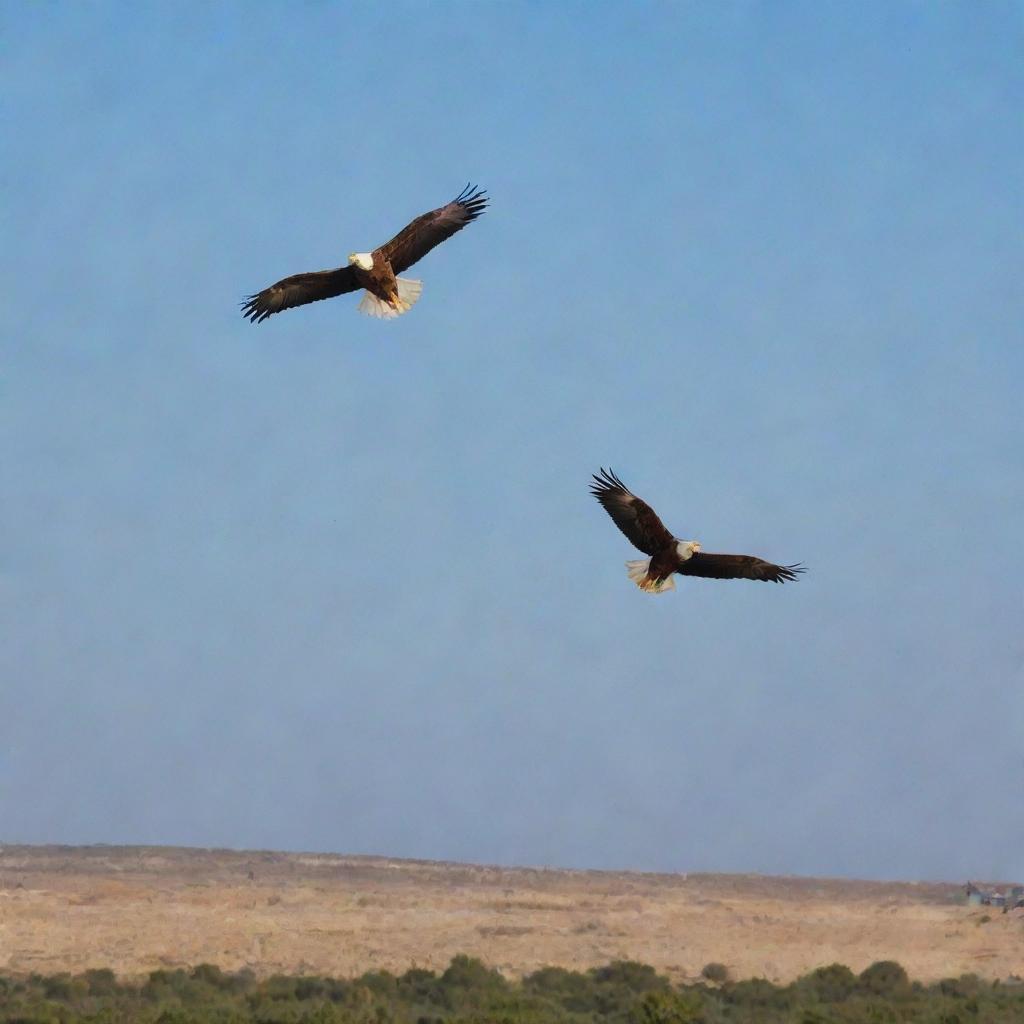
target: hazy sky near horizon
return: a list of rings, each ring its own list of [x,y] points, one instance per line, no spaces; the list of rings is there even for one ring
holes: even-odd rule
[[[1024,495],[1024,291],[1024,14],[1019,3],[681,3],[669,4],[6,4],[0,14],[2,294],[0,841],[223,845],[579,867],[783,872],[907,878],[1024,877],[1024,556],[1020,544]],[[425,293],[412,313],[391,324],[360,317],[352,295],[248,325],[237,310],[243,296],[293,272],[336,266],[472,182],[490,190],[490,211],[415,267]],[[587,492],[588,476],[610,464],[684,538],[810,568],[795,586],[681,580],[675,594],[649,598],[630,585],[622,562],[637,556]]]

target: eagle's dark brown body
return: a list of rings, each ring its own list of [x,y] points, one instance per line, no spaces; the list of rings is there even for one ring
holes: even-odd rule
[[[355,264],[352,267],[357,285],[370,292],[386,303],[394,306],[398,304],[396,275],[393,270],[386,251],[387,247],[383,246],[372,252],[373,266],[368,272]]]
[[[685,563],[680,557],[676,549],[676,544],[674,537],[669,544],[659,550],[651,557],[647,574],[653,580],[657,581],[667,579],[674,573],[681,571]]]

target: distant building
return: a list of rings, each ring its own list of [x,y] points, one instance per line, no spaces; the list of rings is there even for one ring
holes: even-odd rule
[[[984,895],[983,891],[972,883],[968,882],[965,887],[965,891],[968,905],[974,906],[983,904],[983,899]]]
[[[996,889],[986,889],[969,882],[965,886],[965,893],[967,904],[971,906],[983,905],[1003,908],[1005,911],[1024,906],[1024,886],[1016,885],[1009,887],[1006,892]]]

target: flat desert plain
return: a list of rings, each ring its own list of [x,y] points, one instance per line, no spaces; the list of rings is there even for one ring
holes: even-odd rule
[[[879,959],[896,959],[923,982],[970,971],[994,980],[1024,974],[1024,913],[966,906],[958,884],[896,883],[719,874],[676,875],[493,867],[368,857],[143,847],[35,847],[0,845],[0,973],[50,973],[108,966],[122,977],[208,962],[227,970],[354,976],[373,968],[401,972],[412,966],[442,970],[456,953],[475,955],[512,978],[550,964],[581,970],[623,958],[650,963],[677,981],[692,980],[709,961],[725,963],[734,978],[763,977],[784,983],[820,965],[841,961],[857,972]]]

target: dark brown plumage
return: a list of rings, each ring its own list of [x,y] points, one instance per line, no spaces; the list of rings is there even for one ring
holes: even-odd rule
[[[696,551],[691,557],[674,570],[681,575],[686,575],[717,579],[746,579],[779,583],[797,580],[797,574],[807,571],[800,563],[789,565],[777,565],[755,556],[711,553]]]
[[[297,306],[333,297],[358,290],[361,284],[352,265],[332,270],[302,273],[286,278],[248,298],[242,307],[243,316],[255,323],[261,322],[275,313]]]
[[[353,253],[349,258],[349,265],[331,270],[298,274],[288,277],[249,297],[242,305],[242,314],[255,324],[282,310],[363,289],[370,294],[360,303],[359,310],[375,316],[391,318],[407,311],[419,297],[422,283],[396,277],[422,258],[432,249],[481,215],[488,202],[485,192],[468,186],[452,202],[416,218],[387,243],[369,253]]]
[[[432,249],[449,238],[483,213],[489,200],[484,190],[476,190],[468,184],[463,192],[451,202],[442,207],[416,218],[392,239],[374,253],[379,252],[390,265],[395,275],[403,272],[420,260]]]
[[[630,577],[644,591],[659,593],[674,588],[672,573],[718,579],[749,579],[781,583],[794,580],[805,569],[800,565],[777,565],[754,556],[710,553],[702,553],[697,542],[680,540],[670,533],[650,506],[631,492],[613,472],[602,468],[591,484],[591,492],[603,506],[620,530],[635,547],[651,557],[645,561],[627,562]]]
[[[591,492],[603,506],[620,530],[634,546],[644,553],[653,556],[676,540],[667,529],[652,508],[644,501],[631,493],[613,471],[606,471],[602,468],[599,476],[594,474]]]

